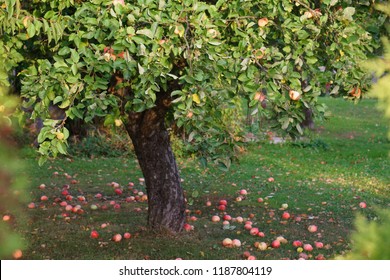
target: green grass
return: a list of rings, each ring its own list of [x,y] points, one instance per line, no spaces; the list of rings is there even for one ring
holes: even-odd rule
[[[314,241],[322,241],[326,247],[309,253],[309,259],[322,254],[328,259],[346,253],[351,247],[349,240],[356,214],[360,213],[371,219],[375,219],[375,208],[388,208],[390,204],[389,156],[390,145],[386,137],[387,131],[386,122],[375,108],[376,100],[364,100],[357,105],[338,99],[323,99],[333,115],[330,120],[317,125],[317,130],[310,139],[295,143],[273,144],[265,142],[251,144],[245,153],[240,155],[240,162],[233,164],[229,172],[223,172],[212,167],[203,170],[193,159],[180,160],[179,164],[186,195],[193,203],[188,206],[189,216],[196,216],[198,221],[188,222],[195,226],[193,231],[176,236],[156,235],[146,229],[146,202],[125,203],[124,199],[132,193],[126,186],[133,181],[137,190],[145,191],[144,187],[138,180],[142,175],[134,158],[58,159],[41,167],[32,159],[26,159],[32,200],[39,206],[35,209],[26,209],[30,219],[27,230],[23,232],[29,246],[24,253],[25,259],[174,259],[178,257],[185,259],[242,259],[243,251],[249,251],[259,259],[297,259],[300,255],[291,244],[293,240],[301,240],[314,246]],[[229,204],[226,212],[233,217],[241,216],[247,219],[252,214],[253,225],[265,233],[265,238],[253,237],[244,229],[243,224],[232,222],[229,228],[223,228],[221,223],[213,223],[209,220],[213,214],[223,215],[216,209],[219,199],[227,199]],[[63,199],[61,192],[64,184],[70,184],[70,193],[76,198],[79,194],[85,196],[87,203],[72,201],[73,205],[80,204],[85,212],[81,214],[68,213],[69,217],[63,218],[64,208],[52,202],[57,198]],[[255,241],[270,243],[278,236],[282,236],[289,241],[279,248],[260,251],[253,246]],[[220,245],[225,237],[241,239],[241,248],[225,248]],[[130,239],[116,243],[110,240],[114,234],[127,232],[133,234]],[[113,181],[120,183],[125,189],[123,196],[116,195],[108,184]],[[284,210],[279,207],[286,202],[292,218],[285,222],[280,219]],[[246,189],[249,193],[241,202],[235,202],[239,189]],[[91,211],[90,204],[107,205],[108,209]],[[93,229],[99,230],[100,239],[92,239],[88,236]],[[121,209],[116,210],[108,204],[112,199],[121,204]],[[306,229],[311,224],[318,225],[318,232],[312,234]],[[38,202],[42,194],[49,197],[48,202]],[[367,202],[367,208],[361,209],[358,204],[362,201]],[[104,199],[95,199],[95,193],[102,193]],[[102,223],[110,223],[104,230],[99,227]],[[37,188],[42,183],[47,184],[44,190]],[[205,204],[207,199],[213,203],[209,208]],[[262,203],[257,202],[258,197],[265,199]],[[269,182],[268,177],[273,177],[275,182]],[[64,177],[66,172],[72,179]],[[71,184],[73,178],[77,183]],[[294,220],[299,216],[301,221]]]

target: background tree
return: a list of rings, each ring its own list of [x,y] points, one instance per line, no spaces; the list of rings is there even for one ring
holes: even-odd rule
[[[311,116],[322,117],[326,110],[317,102],[324,80],[335,75],[333,87],[353,88],[365,77],[359,66],[372,43],[370,34],[354,20],[356,9],[350,6],[339,8],[337,0],[312,1],[296,0],[227,1],[165,0],[112,1],[102,0],[82,1],[66,0],[21,2],[17,0],[6,0],[0,11],[1,52],[7,72],[19,67],[22,86],[21,93],[25,107],[33,107],[32,119],[39,117],[45,120],[38,138],[41,163],[48,157],[66,154],[69,132],[65,125],[69,119],[79,118],[89,123],[96,117],[104,117],[106,124],[124,125],[132,140],[146,183],[149,200],[148,225],[156,230],[165,229],[175,232],[182,230],[185,216],[185,201],[166,125],[166,118],[187,131],[188,141],[205,158],[231,150],[240,139],[238,129],[230,129],[229,114],[240,105],[242,98],[247,99],[254,115],[263,108],[255,105],[264,101],[275,128],[294,137],[303,134],[303,125],[309,109]],[[49,108],[54,105],[64,110],[65,118],[53,119],[49,113]],[[230,163],[229,157],[220,161],[227,167]]]

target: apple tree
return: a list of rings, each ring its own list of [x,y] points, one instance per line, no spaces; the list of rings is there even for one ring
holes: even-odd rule
[[[17,69],[22,85],[21,94],[25,107],[32,108],[31,118],[44,118],[44,125],[38,137],[41,160],[66,153],[69,134],[66,124],[68,120],[79,118],[89,123],[96,117],[105,118],[105,124],[123,125],[131,138],[145,179],[148,197],[148,225],[154,230],[167,229],[173,232],[181,232],[185,218],[185,200],[175,159],[170,144],[166,120],[174,121],[177,126],[185,128],[188,136],[187,141],[205,158],[228,151],[240,140],[239,129],[232,130],[227,119],[231,118],[231,108],[238,107],[243,98],[247,99],[253,115],[262,110],[258,102],[266,102],[267,114],[274,122],[275,129],[293,136],[304,134],[303,123],[306,117],[305,110],[318,117],[324,116],[325,108],[316,101],[327,78],[336,75],[334,86],[353,86],[363,79],[364,75],[359,66],[371,43],[370,34],[354,20],[356,10],[351,6],[339,8],[337,0],[310,1],[302,0],[233,0],[229,1],[165,0],[154,1],[146,0],[127,1],[123,0],[39,0],[25,1],[5,0],[0,9],[0,58],[7,72]],[[65,118],[55,119],[49,115],[49,106],[57,106],[65,111]],[[7,83],[3,76],[0,82]]]

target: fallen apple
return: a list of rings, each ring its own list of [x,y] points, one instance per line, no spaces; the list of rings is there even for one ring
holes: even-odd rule
[[[313,249],[312,245],[310,244],[304,244],[303,247],[304,250],[307,251],[312,251]]]
[[[99,237],[99,233],[95,230],[91,231],[90,237],[93,239],[95,239]]]
[[[219,222],[220,221],[220,217],[215,215],[213,217],[212,215],[211,221],[214,222]]]
[[[241,241],[237,239],[233,239],[232,242],[232,246],[235,247],[240,247],[241,245]]]
[[[230,238],[226,238],[222,241],[222,245],[225,247],[232,247],[233,242]]]
[[[312,233],[316,232],[318,228],[317,227],[316,225],[309,225],[308,230],[308,231]]]
[[[273,242],[272,240],[271,247],[274,248],[279,248],[280,246],[280,241],[278,240],[274,240]]]
[[[114,242],[120,242],[122,239],[122,235],[120,234],[115,234],[112,239]]]
[[[284,212],[282,215],[282,219],[285,219],[286,220],[290,218],[290,214],[288,212]]]

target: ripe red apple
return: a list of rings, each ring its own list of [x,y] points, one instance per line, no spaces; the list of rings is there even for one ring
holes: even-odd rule
[[[251,228],[250,230],[250,234],[254,236],[258,234],[259,233],[259,229],[255,227],[256,228]]]
[[[36,206],[34,202],[32,202],[28,204],[28,208],[30,209],[34,209]]]
[[[252,229],[252,225],[248,223],[247,223],[244,225],[244,229],[249,231],[250,230]]]
[[[65,210],[69,212],[72,211],[73,207],[72,205],[66,205],[65,208]]]
[[[126,202],[131,202],[135,201],[135,197],[133,196],[129,196],[131,197],[127,197],[126,200],[125,198]]]
[[[65,196],[69,195],[69,191],[66,189],[65,189],[60,193],[64,196]]]
[[[243,253],[243,256],[246,260],[250,255],[251,257],[251,255],[249,251],[246,251]]]
[[[103,223],[102,225],[101,223],[101,227],[102,229],[107,227],[109,225],[107,223]]]
[[[315,225],[309,225],[308,230],[309,232],[313,233],[317,231],[317,226]]]
[[[314,258],[317,260],[326,260],[326,259],[323,254],[319,254]]]
[[[219,222],[220,221],[220,217],[216,215],[214,215],[213,217],[212,215],[211,221],[214,222]]]
[[[44,184],[40,184],[39,189],[43,190],[44,189],[46,188],[46,185]]]
[[[282,215],[282,219],[285,219],[286,220],[290,218],[290,214],[288,212],[284,212]]]
[[[189,224],[185,223],[183,227],[186,232],[187,230],[187,232],[192,230],[192,226]]]
[[[115,188],[115,190],[114,190],[117,195],[122,195],[123,191],[119,188]]]
[[[49,198],[45,195],[41,196],[40,200],[43,201],[47,201],[48,199]]]
[[[274,182],[274,178],[273,177],[269,177],[268,180],[268,182]]]
[[[295,247],[301,247],[303,245],[302,241],[298,240],[294,240],[296,241],[293,241],[292,245]]]
[[[324,244],[321,242],[313,242],[315,243],[315,247],[318,249],[320,249],[324,247]]]
[[[274,248],[279,248],[280,246],[280,241],[278,240],[274,240],[273,242],[272,240],[271,247]]]
[[[241,223],[245,220],[240,216],[239,216],[237,217],[236,217],[235,221],[239,223]]]
[[[222,222],[223,225],[229,225],[230,223],[230,222],[225,220],[225,221]]]
[[[363,209],[367,207],[366,203],[364,202],[360,202],[359,205],[360,208],[364,208]]]
[[[100,199],[102,198],[102,194],[101,193],[97,193],[95,196],[95,198]]]
[[[264,199],[260,197],[260,198],[257,199],[258,202],[261,203],[265,200]]]
[[[130,239],[131,238],[131,234],[129,232],[125,232],[123,235],[124,238],[126,239]]]
[[[260,230],[257,235],[258,236],[262,238],[265,237],[265,233],[264,232],[260,232]]]
[[[84,196],[79,196],[78,195],[77,200],[81,202],[86,200]]]
[[[71,201],[73,200],[73,196],[69,195],[67,195],[66,198],[66,200]]]
[[[219,203],[219,205],[223,205],[227,206],[227,201],[225,200],[220,200]]]
[[[115,204],[114,205],[114,209],[120,209],[121,207],[121,205],[117,203]]]
[[[240,190],[240,195],[247,195],[247,191],[245,189],[241,189],[243,190]]]
[[[252,255],[251,254],[248,258],[248,260],[256,260],[256,257]]]
[[[229,221],[232,220],[232,217],[229,215],[224,215],[223,218],[225,221]]]
[[[114,188],[119,188],[120,186],[120,184],[116,182],[111,182],[111,186]]]
[[[222,241],[222,245],[225,247],[232,247],[233,242],[230,238],[226,238]]]
[[[219,205],[218,208],[218,210],[223,211],[227,210],[226,209],[226,205]]]
[[[236,197],[235,201],[237,202],[241,202],[242,201],[242,197],[241,196],[237,196],[239,197]]]
[[[122,239],[122,235],[120,234],[115,234],[112,239],[114,242],[120,242]]]
[[[207,207],[209,207],[213,204],[209,201],[207,201],[206,204]]]
[[[99,233],[95,230],[93,230],[90,235],[91,238],[94,239],[98,238],[99,237]]]
[[[313,249],[312,245],[310,244],[304,244],[303,247],[304,250],[307,251],[312,251]]]
[[[233,239],[232,242],[232,246],[235,247],[240,247],[241,245],[241,241],[237,239]]]
[[[61,201],[60,204],[61,207],[65,207],[69,204],[65,201]]]

